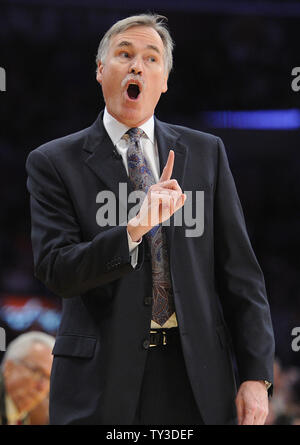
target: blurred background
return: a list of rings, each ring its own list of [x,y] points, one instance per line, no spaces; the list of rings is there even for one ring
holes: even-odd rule
[[[0,326],[5,329],[7,345],[20,334],[30,331],[42,331],[54,336],[59,323],[61,301],[34,278],[30,237],[29,197],[26,188],[25,160],[30,151],[48,141],[85,128],[93,122],[104,105],[101,90],[95,79],[95,56],[99,42],[105,31],[116,21],[129,15],[151,11],[167,16],[170,30],[175,43],[174,68],[169,79],[169,90],[160,100],[156,114],[159,119],[212,133],[223,138],[244,211],[250,238],[265,276],[276,340],[275,390],[268,423],[300,424],[300,352],[292,349],[292,329],[300,325],[300,278],[299,270],[300,232],[299,218],[300,160],[300,92],[292,90],[292,68],[300,66],[299,49],[300,3],[293,1],[281,2],[273,0],[257,1],[145,0],[110,1],[102,0],[2,0],[0,19],[0,66],[6,70],[6,92],[0,92]]]

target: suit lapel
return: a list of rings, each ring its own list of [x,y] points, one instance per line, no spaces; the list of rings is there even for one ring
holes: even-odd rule
[[[157,139],[160,165],[160,176],[167,161],[170,149],[174,150],[175,156],[174,167],[171,179],[176,179],[183,192],[184,192],[184,180],[186,169],[188,154],[188,148],[179,141],[180,134],[168,125],[155,118],[155,134]],[[172,241],[174,234],[174,215],[170,219],[170,226],[163,226],[164,230],[166,234],[169,254],[169,258],[171,254]]]
[[[123,207],[129,210],[132,205],[127,205],[128,194],[133,190],[123,163],[122,159],[116,159],[113,153],[114,148],[113,144],[106,131],[103,124],[103,112],[101,112],[94,124],[90,127],[90,131],[83,148],[87,155],[85,159],[85,162],[89,167],[101,180],[107,187],[107,189],[112,191],[116,197],[121,203]],[[127,194],[119,193],[119,183],[127,183]]]
[[[176,131],[172,129],[169,125],[162,122],[155,118],[155,134],[157,139],[159,155],[160,165],[160,174],[162,174],[162,171],[167,161],[168,156],[171,149],[175,151],[175,159],[172,177],[170,177],[176,179],[182,188],[185,174],[186,164],[188,152],[188,148],[179,141],[180,134]]]

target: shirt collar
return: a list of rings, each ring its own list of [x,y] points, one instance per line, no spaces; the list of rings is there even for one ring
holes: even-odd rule
[[[118,143],[124,134],[128,131],[130,127],[129,127],[115,119],[115,118],[108,113],[106,106],[104,110],[103,120],[103,124],[106,130],[114,145]],[[142,125],[138,127],[143,130],[153,145],[154,143],[154,117],[153,115]]]
[[[8,424],[11,425],[23,424],[27,423],[28,419],[28,413],[24,411],[21,414],[18,410],[15,404],[11,398],[7,395],[6,394],[5,401],[5,405],[7,420]]]

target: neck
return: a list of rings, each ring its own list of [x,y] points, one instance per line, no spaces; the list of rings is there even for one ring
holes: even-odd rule
[[[122,116],[117,115],[107,108],[107,112],[115,119],[122,124],[130,128],[134,128],[139,127],[149,120],[150,119],[152,115],[148,116],[143,119],[138,121],[136,120],[123,118]]]

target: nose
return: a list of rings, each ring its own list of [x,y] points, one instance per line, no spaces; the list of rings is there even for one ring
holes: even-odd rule
[[[129,71],[131,74],[140,75],[142,74],[142,63],[140,59],[136,57],[132,60],[132,62],[130,66]]]

